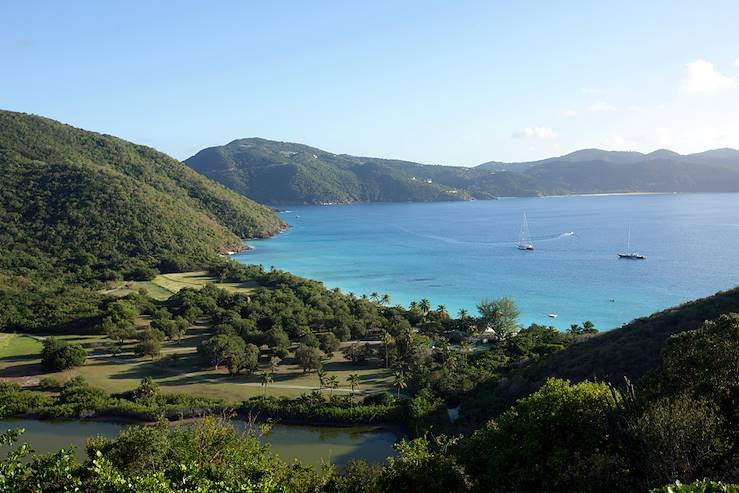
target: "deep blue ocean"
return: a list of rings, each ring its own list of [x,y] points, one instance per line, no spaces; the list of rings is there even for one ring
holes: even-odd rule
[[[427,297],[434,306],[442,304],[452,313],[463,307],[473,312],[476,303],[484,298],[513,297],[521,312],[521,323],[540,322],[563,328],[590,319],[601,329],[611,329],[633,319],[679,303],[739,285],[739,194],[673,194],[665,195],[579,196],[536,198],[514,198],[489,201],[386,204],[360,204],[336,206],[294,206],[280,214],[292,227],[273,239],[248,242],[255,249],[235,256],[238,261],[273,266],[358,294],[389,293],[393,303],[406,304]],[[535,248],[533,252],[520,251],[515,247],[524,211]],[[626,248],[627,229],[631,231],[631,248],[648,257],[642,261],[619,259],[616,254]],[[556,319],[547,316],[551,313],[559,314]]]

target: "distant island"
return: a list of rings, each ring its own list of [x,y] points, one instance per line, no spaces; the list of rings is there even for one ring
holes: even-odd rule
[[[607,193],[739,192],[739,150],[719,149],[695,154],[682,155],[668,150],[660,150],[647,154],[635,152],[585,149],[562,156],[537,161],[516,163],[489,162],[473,167],[430,165],[406,161],[336,154],[306,145],[255,138],[236,140],[226,145],[206,148],[183,162],[200,173],[258,202],[270,204],[314,204],[368,202],[424,202],[458,200],[491,199],[502,196],[534,196]]]

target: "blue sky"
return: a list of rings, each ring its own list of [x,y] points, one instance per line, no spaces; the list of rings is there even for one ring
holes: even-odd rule
[[[739,145],[739,2],[624,1],[614,2],[470,2],[399,1],[347,2],[184,2],[44,2],[29,0],[0,3],[0,108],[35,113],[151,146],[183,160],[202,148],[252,136],[305,143],[335,152],[407,159],[431,163],[471,165],[490,160],[515,161],[557,155],[586,147],[648,151],[665,147],[684,153]]]

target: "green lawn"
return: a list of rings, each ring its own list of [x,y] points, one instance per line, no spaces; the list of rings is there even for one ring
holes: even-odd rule
[[[160,274],[150,281],[125,281],[114,287],[103,291],[103,293],[121,297],[144,288],[151,297],[160,300],[167,299],[173,294],[186,287],[198,289],[208,284],[233,292],[239,292],[250,293],[260,286],[255,282],[235,283],[223,283],[213,276],[209,275],[206,271],[195,271],[182,273]]]
[[[28,336],[12,334],[0,334],[0,359],[10,359],[40,354],[42,346],[41,341]]]
[[[305,374],[289,356],[277,368],[274,375],[274,382],[265,388],[261,386],[259,375],[239,375],[232,378],[223,367],[217,371],[204,367],[196,351],[197,345],[207,336],[203,327],[195,327],[180,344],[173,342],[164,342],[162,348],[162,356],[153,361],[149,358],[138,358],[133,355],[133,342],[123,345],[123,353],[113,358],[108,352],[110,340],[101,335],[63,335],[58,337],[71,343],[83,344],[88,354],[88,360],[82,367],[55,373],[45,373],[40,365],[41,342],[27,336],[3,334],[0,340],[0,380],[11,380],[25,386],[33,386],[42,378],[50,376],[63,382],[77,375],[82,375],[93,385],[112,393],[121,392],[135,388],[143,377],[150,376],[158,382],[164,392],[182,392],[192,395],[221,398],[234,402],[265,393],[269,395],[294,397],[309,392],[320,385],[315,372]],[[340,385],[336,392],[345,394],[351,389],[345,378],[351,373],[357,373],[360,378],[359,393],[370,393],[388,389],[391,375],[389,370],[370,365],[364,366],[352,365],[338,353],[324,365],[329,374],[338,377]],[[260,363],[260,372],[269,370],[269,359],[264,357]]]

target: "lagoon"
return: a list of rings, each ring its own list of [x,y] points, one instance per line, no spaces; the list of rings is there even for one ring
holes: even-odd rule
[[[289,463],[298,460],[303,464],[319,467],[324,463],[330,463],[342,467],[352,458],[364,459],[370,462],[383,463],[388,456],[396,455],[392,445],[401,437],[396,432],[365,426],[339,427],[326,427],[277,424],[273,425],[271,431],[260,439],[264,442],[269,443],[273,452]],[[36,451],[42,453],[56,452],[60,449],[74,446],[77,459],[82,462],[86,459],[85,444],[87,438],[99,435],[114,438],[129,425],[104,421],[11,419],[0,420],[0,432],[10,428],[22,428],[26,430],[19,441],[28,444]],[[4,455],[9,448],[0,446],[0,454]],[[243,424],[236,422],[237,427],[244,428]]]
[[[442,304],[455,313],[461,307],[472,311],[481,298],[511,296],[521,309],[521,323],[540,322],[563,328],[590,319],[601,329],[611,329],[640,316],[739,284],[739,194],[657,194],[520,198],[468,202],[355,204],[334,206],[294,206],[280,214],[292,227],[275,238],[247,242],[254,249],[234,256],[235,260],[280,268],[358,294],[389,293],[394,303],[408,304],[412,300],[428,298],[434,306]],[[535,250],[529,253],[515,248],[523,213],[526,212]],[[626,248],[627,229],[631,230],[631,246],[648,257],[643,261],[619,259],[616,254]],[[556,320],[547,316],[551,313],[559,314]]]

